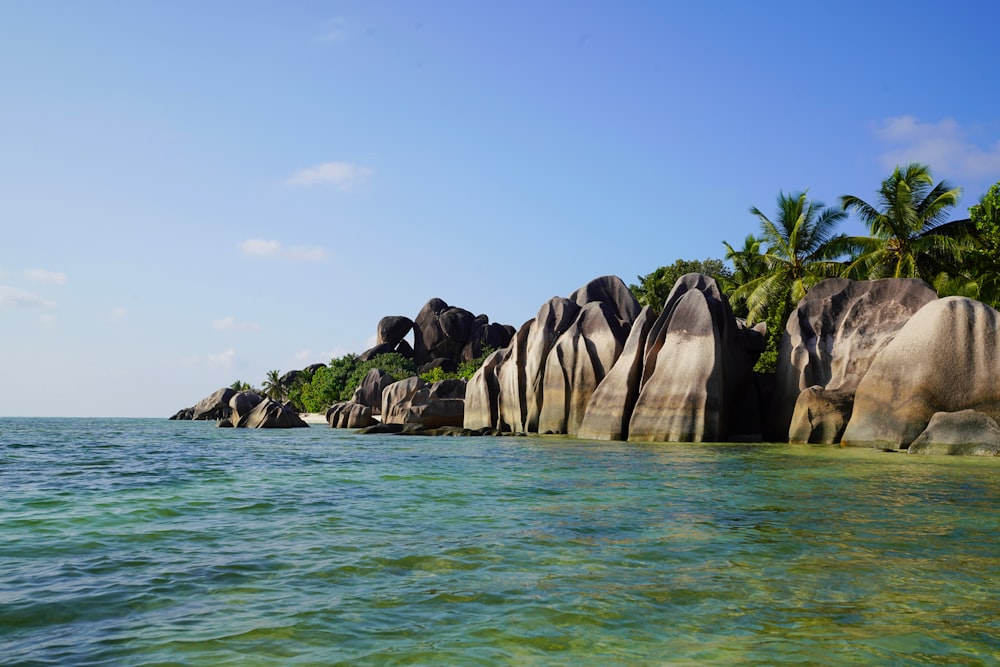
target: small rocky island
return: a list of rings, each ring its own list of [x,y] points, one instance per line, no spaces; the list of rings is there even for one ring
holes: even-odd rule
[[[939,298],[925,282],[909,279],[862,281],[830,278],[812,289],[787,320],[774,375],[752,370],[766,342],[763,324],[751,327],[735,315],[715,280],[701,273],[680,277],[659,313],[640,305],[623,281],[613,276],[599,277],[564,298],[556,296],[542,305],[536,316],[515,330],[432,298],[414,320],[394,315],[379,321],[377,346],[361,357],[392,351],[412,356],[422,371],[474,358],[487,345],[495,349],[468,383],[459,379],[430,383],[416,376],[397,381],[379,370],[370,371],[350,401],[331,406],[325,415],[331,427],[420,434],[567,434],[585,439],[648,442],[765,441],[858,446],[922,454],[1000,455],[1000,313],[985,304],[963,297]],[[307,426],[291,407],[250,392],[221,389],[171,418],[219,420],[220,426],[275,428]],[[413,331],[413,348],[403,338]]]

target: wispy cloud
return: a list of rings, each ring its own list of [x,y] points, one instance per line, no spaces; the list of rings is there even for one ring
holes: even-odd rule
[[[297,262],[312,262],[323,261],[327,259],[327,252],[322,246],[285,246],[280,242],[276,240],[249,239],[240,243],[239,248],[243,254],[254,257],[282,259]]]
[[[880,160],[887,169],[913,162],[928,164],[936,177],[950,179],[993,179],[1000,170],[1000,139],[989,145],[978,144],[971,139],[969,131],[952,118],[947,118],[935,123],[920,122],[914,115],[886,118],[876,129],[877,138],[892,147],[880,156]]]
[[[123,320],[127,315],[127,309],[123,307],[116,307],[112,309],[110,316],[114,320]]]
[[[342,17],[334,17],[325,22],[322,28],[322,31],[318,37],[318,41],[328,43],[343,41],[349,34],[350,30],[350,25],[348,21]]]
[[[227,330],[250,331],[255,331],[260,329],[259,323],[249,322],[238,321],[234,316],[226,316],[228,317],[212,321],[212,328],[215,330]]]
[[[34,293],[16,287],[0,285],[0,307],[36,308],[37,307],[50,307],[55,306],[53,302],[46,300]]]
[[[230,348],[222,352],[208,355],[208,362],[213,365],[221,366],[227,368],[231,367],[235,361],[236,353],[235,349]]]
[[[292,186],[304,186],[331,185],[343,191],[351,190],[368,182],[375,173],[374,169],[347,162],[327,162],[297,171],[286,180],[286,184]]]
[[[38,283],[46,284],[63,285],[67,283],[67,278],[66,273],[50,271],[42,269],[29,269],[22,272],[24,277],[33,282]]]

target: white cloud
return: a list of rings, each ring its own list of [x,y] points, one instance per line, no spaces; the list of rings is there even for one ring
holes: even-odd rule
[[[208,354],[208,361],[210,364],[222,366],[228,368],[232,366],[236,356],[236,352],[232,347],[222,352],[215,354]]]
[[[114,307],[111,312],[111,318],[114,320],[121,320],[125,318],[127,314],[126,308],[122,307]]]
[[[52,307],[54,303],[46,300],[34,293],[15,287],[0,285],[0,307],[24,307],[28,308],[39,307]]]
[[[305,361],[312,358],[312,351],[308,349],[303,349],[294,354],[293,358],[297,361]]]
[[[930,166],[935,177],[951,179],[994,179],[1000,170],[1000,140],[984,147],[970,140],[968,131],[955,120],[948,117],[936,123],[922,123],[914,116],[906,115],[885,119],[876,130],[877,138],[893,147],[879,156],[883,166],[889,169],[914,162],[919,162]]]
[[[226,316],[228,317],[212,321],[212,328],[216,330],[230,330],[255,331],[260,329],[259,324],[252,322],[246,322],[238,321],[234,316]]]
[[[23,271],[24,276],[29,280],[37,283],[63,285],[67,283],[67,278],[66,273],[50,271],[42,269],[31,269]]]
[[[295,262],[308,262],[323,261],[328,258],[327,251],[321,246],[290,246],[286,247],[276,240],[249,239],[239,244],[240,250],[245,254],[251,256],[277,258]]]
[[[325,23],[321,34],[319,35],[318,40],[322,42],[337,42],[341,41],[347,37],[349,33],[349,24],[347,20],[341,17],[334,17]]]
[[[374,169],[345,162],[326,162],[296,172],[286,180],[286,185],[297,186],[332,185],[343,191],[347,191],[365,183],[375,174]]]

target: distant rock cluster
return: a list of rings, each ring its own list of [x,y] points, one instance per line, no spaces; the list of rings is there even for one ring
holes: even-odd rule
[[[766,340],[763,324],[751,328],[734,315],[727,299],[713,279],[700,273],[680,277],[659,313],[641,307],[619,277],[597,278],[566,297],[552,297],[521,329],[489,323],[488,318],[431,298],[414,320],[399,316],[384,317],[378,324],[376,346],[360,356],[367,359],[389,351],[411,356],[423,371],[437,367],[450,369],[481,354],[486,345],[496,349],[468,383],[453,379],[431,384],[415,376],[398,381],[380,370],[370,371],[349,402],[332,405],[326,415],[330,426],[401,434],[567,434],[586,439],[646,442],[769,441],[872,447],[921,454],[1000,455],[1000,313],[981,302],[959,297],[940,298],[922,281],[891,279],[871,281],[827,280],[814,287],[789,317],[779,349],[776,374],[764,375],[752,371]],[[306,425],[287,407],[251,393],[222,389],[172,418],[220,420],[220,425],[270,427]],[[412,330],[414,343],[404,340]]]

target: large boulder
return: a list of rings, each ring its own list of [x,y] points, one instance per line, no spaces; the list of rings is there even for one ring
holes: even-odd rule
[[[499,404],[500,388],[498,370],[509,355],[509,348],[496,350],[486,358],[483,364],[468,382],[466,390],[464,412],[463,426],[470,430],[487,428],[500,429]]]
[[[914,314],[929,302],[936,300],[936,293],[924,282],[911,279],[887,279],[872,281],[852,281],[844,279],[829,279],[814,286],[799,304],[788,320],[779,348],[774,396],[767,431],[769,439],[784,441],[789,437],[789,428],[799,394],[808,387],[818,386],[828,391],[853,394],[875,358]]]
[[[582,308],[570,327],[558,337],[546,358],[541,385],[542,404],[537,429],[541,433],[576,433],[582,423],[588,402],[597,387],[611,369],[621,353],[629,330],[627,325],[621,321],[614,306],[602,301],[589,301]]]
[[[799,394],[788,431],[788,442],[800,444],[834,444],[840,441],[851,415],[854,397],[853,392],[827,390],[819,386],[813,386],[805,389]]]
[[[475,317],[472,313],[464,309],[451,307],[443,299],[433,298],[427,302],[415,318],[413,326],[414,336],[414,360],[418,367],[437,358],[445,358],[458,361],[465,346]]]
[[[393,347],[397,346],[413,328],[413,322],[410,318],[403,316],[386,316],[381,319],[377,326],[377,334],[376,345],[388,344]]]
[[[392,375],[380,369],[371,369],[362,380],[352,396],[351,402],[369,407],[374,415],[381,414],[382,395],[385,388],[396,381]]]
[[[730,422],[737,401],[742,399],[736,392],[741,387],[752,386],[751,373],[758,354],[759,344],[749,342],[759,333],[740,327],[726,299],[713,278],[702,274],[687,274],[679,279],[665,302],[663,311],[652,327],[647,339],[639,394],[629,423],[628,440],[633,441],[662,441],[695,442],[725,440],[730,432]]]
[[[578,437],[586,439],[611,440],[625,440],[628,436],[628,425],[639,393],[645,347],[648,334],[657,317],[650,307],[644,307],[632,325],[621,354],[609,372],[599,384],[588,402],[582,423],[577,431]]]
[[[225,387],[217,390],[207,397],[198,402],[192,409],[191,419],[196,420],[218,420],[228,418],[231,413],[230,401],[237,392],[231,388]]]
[[[241,415],[238,421],[233,422],[236,427],[243,428],[295,428],[308,427],[307,423],[301,419],[294,409],[289,405],[266,398],[254,406],[247,414]]]
[[[875,358],[856,390],[853,413],[842,440],[844,445],[897,449],[905,449],[924,431],[935,413],[973,409],[995,420],[1000,420],[1000,313],[985,304],[963,297],[948,297],[928,303],[910,318]]]
[[[417,377],[418,382],[412,382],[413,378],[396,383],[385,390],[383,404],[383,424],[418,424],[430,428],[449,426],[461,427],[464,420],[464,399],[466,391],[466,382],[462,380],[444,380],[429,384]]]
[[[402,424],[410,401],[416,393],[430,384],[418,376],[412,376],[389,385],[383,390],[381,410],[381,422],[387,424]]]
[[[912,442],[907,453],[914,454],[1000,456],[1000,425],[988,415],[970,409],[952,413],[940,412],[933,415],[926,429]]]
[[[233,394],[230,399],[229,406],[231,409],[230,421],[235,426],[240,426],[240,422],[259,404],[264,401],[264,397],[255,392],[249,391],[241,391]]]
[[[337,402],[326,411],[326,420],[332,428],[366,428],[376,423],[370,407],[353,402]]]
[[[569,298],[582,307],[593,302],[602,302],[622,324],[630,324],[636,319],[641,309],[640,305],[631,291],[619,277],[610,275],[600,277],[589,282],[572,293]]]

